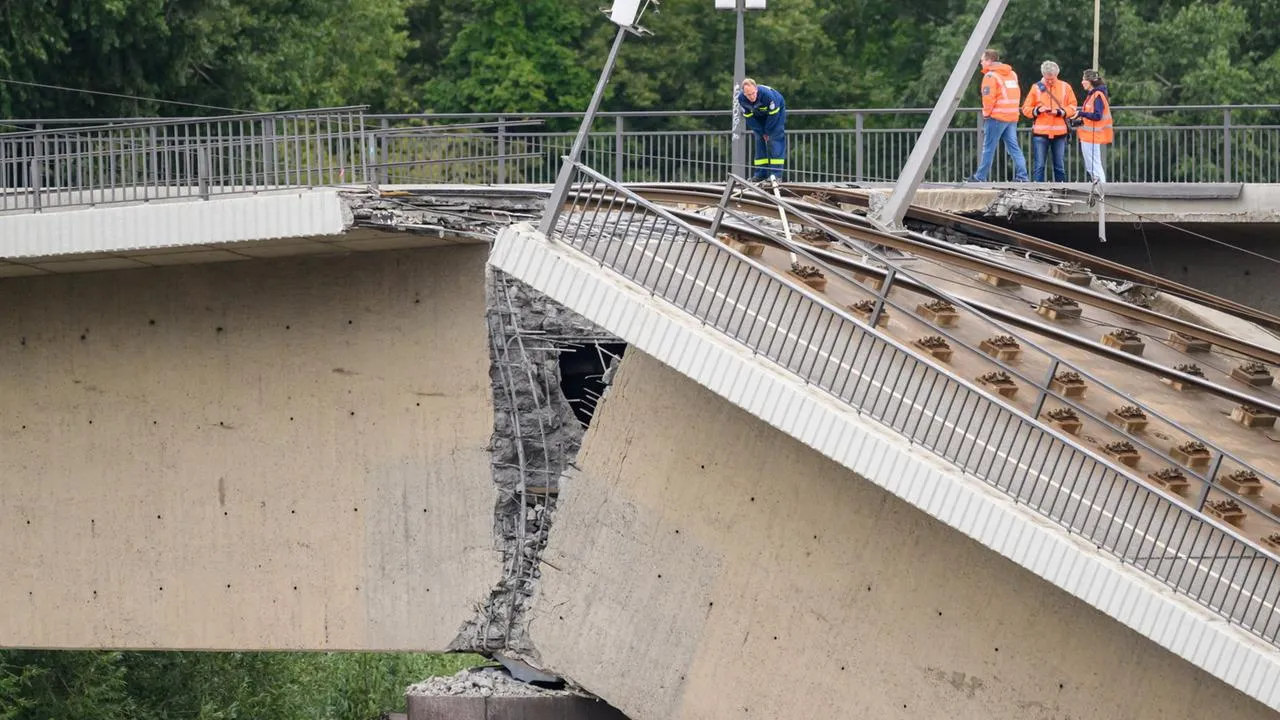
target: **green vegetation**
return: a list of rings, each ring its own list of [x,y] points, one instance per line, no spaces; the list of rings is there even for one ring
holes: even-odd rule
[[[588,97],[614,29],[598,11],[602,0],[64,0],[58,3],[8,3],[0,27],[0,78],[247,110],[269,110],[368,103],[377,112],[519,112],[579,110]],[[785,90],[790,106],[807,108],[920,106],[932,103],[985,0],[775,0],[770,9],[748,17],[748,72]],[[1120,104],[1248,103],[1276,97],[1280,75],[1280,6],[1269,0],[1103,0],[1101,63]],[[643,22],[655,35],[627,43],[605,107],[616,110],[705,109],[729,105],[734,14],[715,11],[711,0],[667,0]],[[1029,83],[1042,59],[1056,59],[1073,82],[1091,61],[1092,3],[1011,3],[994,43]],[[193,108],[0,83],[0,113],[13,117],[191,114]],[[967,101],[976,103],[976,81]]]
[[[482,657],[465,655],[337,653],[235,653],[23,651],[0,651],[0,720],[51,720],[58,717],[85,720],[374,720],[382,712],[403,708],[403,688],[428,676],[447,674],[484,662]]]

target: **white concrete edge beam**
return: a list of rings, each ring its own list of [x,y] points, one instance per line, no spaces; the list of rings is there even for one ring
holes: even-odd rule
[[[1280,711],[1280,652],[1155,580],[1131,568],[981,482],[964,476],[960,471],[876,423],[862,417],[731,340],[705,328],[693,318],[635,288],[631,283],[565,246],[550,243],[525,222],[505,228],[496,241],[489,263],[512,275],[773,426],[1094,607],[1156,643],[1271,708]],[[808,413],[788,412],[801,403]]]
[[[311,237],[341,234],[349,222],[349,213],[337,190],[325,188],[247,196],[217,197],[206,201],[198,198],[127,205],[106,205],[78,210],[0,216],[0,258],[13,259],[94,253],[118,253],[158,248],[196,246],[295,237]]]

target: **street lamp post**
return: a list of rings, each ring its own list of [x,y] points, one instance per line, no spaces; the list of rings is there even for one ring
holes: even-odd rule
[[[734,86],[732,100],[732,120],[731,161],[733,172],[739,176],[746,176],[746,135],[743,131],[744,123],[740,107],[737,102],[737,97],[741,89],[742,82],[746,75],[745,66],[745,44],[744,15],[747,10],[765,10],[767,0],[715,0],[715,9],[720,10],[732,10],[736,12],[736,30],[734,76]]]
[[[538,229],[545,235],[550,235],[562,206],[569,192],[574,167],[587,140],[623,40],[628,33],[638,34],[645,31],[636,24],[650,4],[658,4],[658,0],[614,0],[609,16],[611,21],[619,27],[577,134],[572,144],[569,155],[565,157]]]
[[[1099,46],[1100,16],[1100,0],[1094,0],[1093,31],[1092,68],[1100,72]]]

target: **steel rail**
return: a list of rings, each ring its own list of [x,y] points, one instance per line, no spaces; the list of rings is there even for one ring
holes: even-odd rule
[[[1161,377],[1173,377],[1226,400],[1254,406],[1280,414],[1280,404],[1212,382],[1205,378],[1183,373],[1145,358],[1121,351],[1067,331],[979,302],[966,299],[965,302],[996,317],[1037,333],[1101,355],[1139,370]],[[852,268],[885,276],[886,270],[861,263],[848,255],[805,245],[806,249]],[[786,249],[780,241],[760,229],[729,222],[722,222],[720,228],[743,235],[747,235],[773,246]],[[682,221],[708,228],[713,224],[713,218],[669,207],[668,212]],[[937,289],[897,273],[894,282],[903,284],[918,292],[938,297]],[[669,193],[645,190],[632,190],[647,200],[659,202],[672,199]],[[681,203],[688,204],[693,195],[680,193]],[[591,196],[579,190],[572,190],[569,197]],[[840,225],[837,220],[831,225]]]
[[[990,223],[912,204],[908,211],[907,218],[976,235],[979,239],[1004,245],[1012,245],[1040,252],[1061,259],[1074,261],[1088,266],[1092,269],[1103,269],[1108,276],[1146,285],[1200,302],[1222,311],[1248,317],[1252,321],[1269,329],[1280,331],[1280,318],[1249,306],[1084,252]],[[870,192],[846,188],[832,188],[809,184],[786,184],[788,190],[811,197],[823,193],[829,196],[838,196],[864,207],[869,205]]]
[[[1087,266],[1092,270],[1105,269],[1104,277],[1116,278],[1150,286],[1168,293],[1196,301],[1221,311],[1242,316],[1269,329],[1280,332],[1280,318],[1260,310],[1148,273],[1094,255],[993,224],[913,204],[908,211],[907,218],[975,235],[975,240],[1003,246],[1016,246],[1040,252],[1060,260],[1071,260]],[[822,194],[829,196],[840,196],[864,207],[868,206],[870,193],[863,190],[825,186],[808,183],[787,183],[783,187],[794,193],[811,197]],[[935,244],[947,243],[919,233],[913,233],[917,239]],[[849,215],[864,221],[866,226],[875,229],[871,223],[855,213]],[[640,187],[674,187],[670,185],[646,184]],[[698,186],[683,185],[692,189]]]
[[[851,218],[860,217],[826,206],[817,206],[805,203],[815,209],[814,214],[857,239],[969,270],[989,274],[1052,294],[1067,297],[1081,303],[1234,350],[1244,355],[1280,366],[1280,353],[1239,339],[1227,334],[1134,305],[1078,286],[982,259],[952,248],[900,235],[890,234],[865,226]],[[708,205],[719,204],[721,192],[710,190],[717,186],[707,185],[696,191],[685,190],[682,186],[642,186],[634,191],[647,199],[663,202]],[[780,216],[776,207],[764,202],[735,198],[730,201],[736,208],[776,218]]]
[[[1217,476],[1223,459],[1228,459],[1266,479],[1274,485],[1280,485],[1269,474],[1256,469],[1236,455],[1228,452],[1207,437],[1187,429],[1155,408],[1136,402],[1138,406],[1157,420],[1167,423],[1177,431],[1188,437],[1205,442],[1218,457],[1217,462],[1205,472],[1191,470],[1190,474],[1206,483],[1199,495],[1198,505],[1187,505],[1197,512],[1209,496],[1210,490],[1216,490],[1262,516],[1276,519],[1275,515],[1254,500],[1219,484]],[[827,260],[832,254],[804,243],[786,240],[759,230],[766,236],[772,245],[800,253],[831,273],[850,282],[857,282],[843,272],[854,264],[836,255],[834,259],[840,262],[841,267]],[[1047,378],[1042,384],[1022,371],[995,358],[990,358],[993,364],[1041,391],[1041,404],[1048,398],[1057,399],[1094,421],[1103,424],[1107,423],[1097,412],[1053,391],[1047,384]],[[1166,452],[1145,439],[1125,430],[1118,430],[1122,436],[1174,466],[1180,464]],[[661,207],[631,190],[622,190],[625,198],[621,208],[614,207],[614,200],[610,200],[610,210],[626,210],[629,204],[635,207],[631,212],[642,211],[642,203],[654,208]],[[593,187],[584,192],[580,189],[569,193],[577,202],[583,199],[600,201],[612,196]],[[1045,348],[1029,343],[1032,347],[1048,356],[1052,367],[1057,367],[1059,362],[1069,368],[1084,369],[1077,363],[1063,362]],[[924,323],[958,344],[980,354],[978,349],[944,329],[937,327],[922,319]],[[889,301],[887,285],[878,295],[882,302],[893,304],[899,311],[915,316],[907,307]],[[966,299],[962,300],[958,297],[944,296],[948,299],[971,310],[980,316],[985,315],[980,308],[976,308]],[[685,222],[680,216],[686,214],[667,208],[661,208],[662,215],[678,222]],[[909,272],[891,265],[887,272],[892,272],[894,282],[905,279]],[[1102,461],[1127,476],[1133,472],[1131,468],[1124,467],[1105,457]],[[1093,377],[1107,390],[1124,398],[1128,396],[1125,392]],[[838,230],[818,218],[810,216],[809,221],[828,225],[824,230],[837,235]],[[701,224],[714,223],[716,219],[691,214]],[[778,271],[763,265],[758,265],[767,274],[780,276]],[[722,243],[707,233],[702,235],[706,242]],[[742,218],[744,222],[751,222],[748,218],[734,210],[729,210],[730,214]],[[1039,408],[1027,416],[1038,423]],[[791,209],[807,215],[808,204],[803,212],[793,203]],[[701,232],[696,226],[685,224],[696,234]],[[988,317],[987,320],[1000,327],[1000,322]],[[720,194],[722,199],[728,197],[728,192]],[[940,291],[933,289],[929,294],[935,294]],[[725,226],[722,218],[719,227]],[[1173,372],[1174,377],[1183,373]],[[1026,415],[1025,411],[1017,410],[1021,414]],[[891,262],[886,257],[880,260]]]

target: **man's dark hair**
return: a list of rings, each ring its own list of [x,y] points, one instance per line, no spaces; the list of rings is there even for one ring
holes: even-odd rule
[[[997,50],[988,48],[983,52],[982,57],[983,61],[996,62],[1000,61],[1000,54]]]

